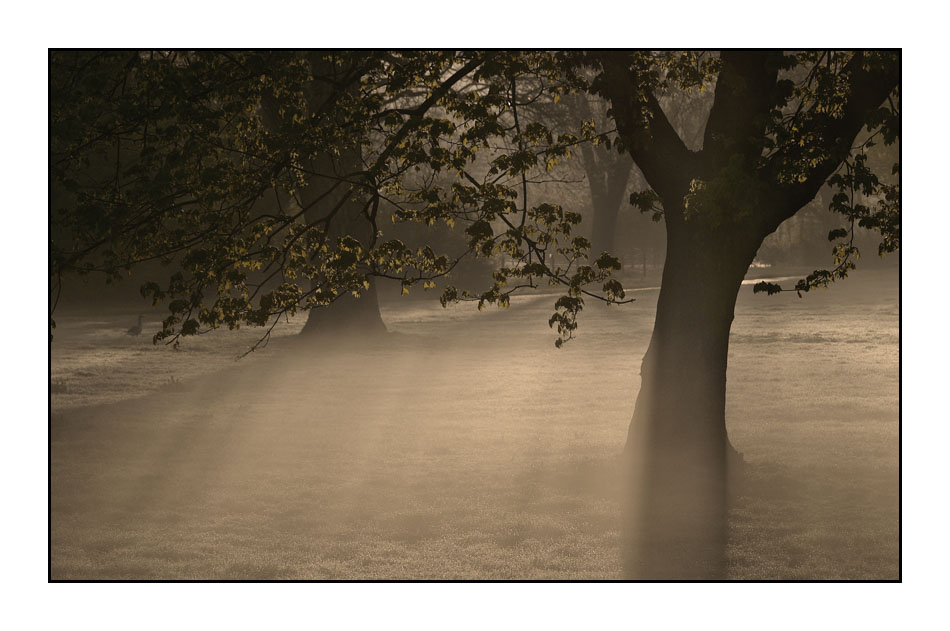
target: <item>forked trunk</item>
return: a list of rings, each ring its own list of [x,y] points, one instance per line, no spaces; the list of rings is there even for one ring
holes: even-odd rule
[[[729,334],[739,287],[758,245],[736,242],[733,236],[681,225],[668,232],[668,246],[653,335],[641,369],[641,386],[625,449],[633,475],[626,518],[625,568],[629,577],[652,579],[681,578],[720,578],[725,572],[727,485],[729,454],[734,452],[729,444],[725,422],[725,396]]]

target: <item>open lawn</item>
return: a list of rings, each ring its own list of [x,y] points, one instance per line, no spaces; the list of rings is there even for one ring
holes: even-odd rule
[[[657,291],[633,291],[638,302],[621,307],[591,306],[582,313],[579,337],[558,351],[547,323],[554,296],[517,297],[509,310],[476,311],[471,304],[442,309],[436,301],[386,302],[383,316],[392,334],[380,343],[303,344],[293,336],[303,321],[292,322],[264,349],[238,362],[232,361],[259,331],[222,332],[187,340],[179,351],[123,334],[135,315],[60,316],[52,351],[51,486],[51,578],[316,579],[457,578],[597,579],[620,577],[620,454],[637,391],[639,365],[651,333]],[[766,297],[741,289],[730,350],[727,413],[732,440],[750,465],[730,516],[729,579],[893,579],[899,577],[899,310],[897,269],[864,270],[827,291]]]

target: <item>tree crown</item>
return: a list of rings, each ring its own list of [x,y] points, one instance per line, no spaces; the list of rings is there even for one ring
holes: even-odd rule
[[[156,303],[167,300],[169,314],[155,340],[174,340],[212,328],[273,324],[278,316],[330,305],[344,294],[360,295],[374,277],[398,280],[406,293],[416,284],[432,290],[465,257],[504,257],[489,289],[478,292],[444,285],[441,302],[467,300],[507,307],[512,293],[547,282],[562,289],[549,324],[558,329],[557,345],[573,336],[585,297],[624,302],[624,288],[611,275],[620,265],[610,254],[589,256],[589,242],[575,231],[581,215],[544,197],[544,187],[585,144],[610,144],[630,154],[650,185],[630,201],[668,223],[705,221],[713,227],[755,224],[768,232],[812,199],[825,182],[837,190],[830,208],[844,216],[846,227],[828,236],[836,242],[836,267],[800,281],[802,291],[845,275],[857,253],[853,240],[855,224],[882,232],[881,254],[899,247],[899,164],[883,175],[885,153],[873,148],[900,141],[899,52],[722,53],[678,52],[327,51],[55,52],[50,53],[51,292],[58,292],[63,275],[101,273],[115,279],[142,261],[159,260],[174,266],[167,283],[149,282],[141,290]],[[392,223],[444,224],[465,235],[464,250],[444,253],[436,242],[416,247],[386,235]],[[568,99],[587,94],[602,95],[620,136],[584,117],[551,118]],[[701,150],[688,149],[689,118],[681,115],[697,103],[708,108]]]

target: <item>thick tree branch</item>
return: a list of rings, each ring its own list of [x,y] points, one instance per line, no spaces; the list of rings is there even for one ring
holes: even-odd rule
[[[655,96],[652,87],[643,81],[636,70],[631,70],[628,56],[617,53],[603,53],[596,56],[603,69],[598,91],[610,101],[620,135],[630,154],[643,173],[651,187],[663,197],[681,196],[687,190],[690,175],[694,170],[683,166],[694,162],[696,155],[687,148],[667,118]]]
[[[772,99],[778,72],[778,63],[782,57],[781,51],[723,51],[720,56],[722,63],[715,90],[715,98],[705,129],[702,155],[707,171],[712,172],[724,165],[732,156],[741,155],[746,165],[752,166],[761,155],[765,130],[773,104]]]

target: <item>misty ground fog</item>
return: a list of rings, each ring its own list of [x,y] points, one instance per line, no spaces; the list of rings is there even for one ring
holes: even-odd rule
[[[632,291],[638,302],[620,307],[588,306],[582,314],[579,336],[558,351],[547,322],[555,295],[516,296],[507,311],[462,304],[444,310],[436,300],[395,299],[383,290],[382,314],[390,334],[381,339],[301,341],[302,316],[279,328],[268,347],[234,362],[261,331],[218,332],[185,340],[180,350],[150,343],[162,313],[146,313],[143,336],[126,336],[138,312],[83,305],[58,315],[51,357],[51,578],[70,578],[329,578],[546,578],[589,579],[621,577],[622,449],[639,385],[638,370],[653,327],[657,288]],[[899,577],[899,270],[890,266],[859,270],[827,291],[765,297],[745,284],[738,298],[729,354],[727,418],[731,441],[746,458],[746,476],[729,511],[728,579],[891,579]]]

